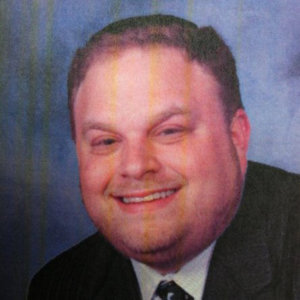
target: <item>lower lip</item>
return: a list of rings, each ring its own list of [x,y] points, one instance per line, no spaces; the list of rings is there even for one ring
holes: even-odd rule
[[[155,200],[142,202],[134,203],[125,203],[119,200],[120,199],[116,200],[121,210],[127,213],[134,213],[149,212],[164,208],[165,207],[171,202],[175,199],[175,198],[178,191],[177,189],[174,193],[164,198],[162,198]]]

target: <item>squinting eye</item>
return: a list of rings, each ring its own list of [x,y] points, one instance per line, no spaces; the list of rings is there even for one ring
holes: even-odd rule
[[[168,135],[177,133],[181,131],[180,129],[176,128],[168,128],[164,130],[160,133],[163,135]]]
[[[116,142],[114,139],[106,139],[101,142],[105,145],[110,145]]]
[[[93,142],[92,145],[93,146],[109,146],[115,143],[116,141],[115,139],[111,138],[106,138],[108,139],[104,139],[97,141]]]
[[[176,126],[170,127],[159,128],[158,131],[156,131],[154,136],[156,141],[163,144],[171,144],[179,142],[184,139],[187,134],[189,133],[189,129],[186,127],[182,126],[178,126],[174,125]]]

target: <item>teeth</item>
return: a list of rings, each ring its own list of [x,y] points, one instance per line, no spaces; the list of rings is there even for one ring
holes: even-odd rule
[[[123,197],[122,199],[124,203],[133,203],[146,202],[155,200],[167,197],[174,193],[176,191],[174,190],[171,190],[163,192],[159,192],[152,194],[148,195],[144,197]]]

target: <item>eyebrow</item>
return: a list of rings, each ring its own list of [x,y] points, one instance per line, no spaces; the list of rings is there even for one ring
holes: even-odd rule
[[[190,111],[189,110],[174,106],[167,110],[157,114],[149,123],[149,128],[152,128],[161,123],[166,121],[171,118],[178,115],[189,115]],[[83,126],[82,133],[83,137],[89,130],[99,130],[103,131],[116,132],[116,131],[115,127],[107,123],[100,122],[98,121],[86,121]]]
[[[106,131],[115,132],[115,130],[113,126],[107,123],[100,122],[96,121],[88,121],[84,123],[82,131],[82,135],[84,136],[90,130],[97,130]]]
[[[187,109],[185,109],[175,106],[169,109],[158,114],[150,121],[150,126],[151,128],[161,123],[166,121],[171,118],[178,115],[189,115],[190,113],[191,112]]]

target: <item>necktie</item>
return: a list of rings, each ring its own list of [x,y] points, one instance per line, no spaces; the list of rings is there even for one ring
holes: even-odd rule
[[[179,286],[173,281],[161,281],[158,286],[151,300],[194,300],[194,298],[187,293]]]

